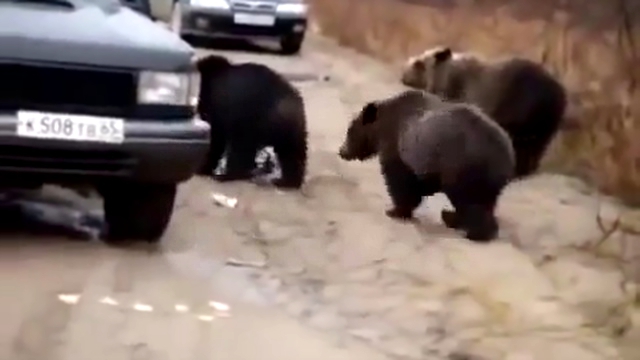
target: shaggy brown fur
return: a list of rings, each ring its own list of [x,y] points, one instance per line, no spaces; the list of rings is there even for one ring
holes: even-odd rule
[[[423,91],[409,90],[384,100],[368,103],[350,123],[345,140],[339,151],[340,157],[348,161],[357,160],[364,161],[378,154],[382,173],[394,207],[385,212],[391,218],[410,219],[424,197],[442,191],[447,195],[456,211],[442,210],[442,218],[447,226],[465,231],[467,238],[476,241],[487,241],[495,237],[498,231],[498,225],[494,215],[495,205],[502,190],[513,177],[515,162],[511,141],[506,132],[478,108],[472,105],[449,103]]]
[[[516,154],[516,177],[528,176],[538,170],[540,161],[552,139],[560,128],[567,105],[567,95],[563,86],[539,64],[525,59],[513,58],[494,62],[490,62],[472,54],[456,53],[445,47],[429,50],[409,60],[401,76],[402,83],[413,88],[429,91],[450,101],[471,103],[477,105],[504,128],[511,137]]]

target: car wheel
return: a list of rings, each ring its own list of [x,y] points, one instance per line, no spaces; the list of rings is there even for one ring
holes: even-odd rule
[[[301,49],[303,41],[303,35],[287,35],[280,40],[280,44],[282,53],[286,55],[294,55],[298,53]]]
[[[182,36],[181,32],[182,30],[182,19],[181,8],[179,2],[175,2],[173,5],[171,14],[170,27],[171,31],[175,33],[180,36]]]
[[[172,215],[177,188],[177,184],[121,184],[107,186],[100,191],[104,201],[104,210],[107,226],[106,241],[113,243],[121,242],[127,240],[142,240],[151,243],[159,242],[167,227]]]

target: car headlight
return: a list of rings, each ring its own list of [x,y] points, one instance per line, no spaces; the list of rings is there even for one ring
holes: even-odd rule
[[[200,93],[200,89],[201,79],[200,73],[196,71],[190,74],[190,89],[188,99],[188,104],[195,108],[197,107]]]
[[[138,85],[138,102],[145,104],[191,105],[192,105],[193,97],[197,98],[199,89],[199,80],[200,76],[198,72],[189,73],[151,72],[144,71],[140,73]]]
[[[278,4],[277,8],[277,12],[280,13],[290,14],[297,15],[305,15],[308,10],[308,5],[301,0],[289,0]]]
[[[190,0],[190,4],[195,6],[211,8],[222,9],[230,9],[230,4],[229,6],[228,0]]]

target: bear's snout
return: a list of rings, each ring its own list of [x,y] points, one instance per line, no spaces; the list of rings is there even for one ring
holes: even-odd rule
[[[411,75],[409,74],[410,70],[411,69],[404,69],[402,73],[401,74],[401,82],[403,85],[410,86],[412,79]]]
[[[401,74],[401,83],[406,86],[411,88],[420,89],[426,85],[421,81],[419,80],[419,76],[417,75],[413,69],[408,68],[404,70]]]
[[[339,149],[338,153],[339,157],[343,159],[344,160],[349,160],[353,159],[346,144],[343,144]]]

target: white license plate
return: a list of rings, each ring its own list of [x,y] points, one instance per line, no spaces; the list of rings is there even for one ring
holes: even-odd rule
[[[234,23],[239,24],[245,25],[264,26],[273,26],[275,23],[275,17],[271,15],[257,14],[238,13],[234,15]]]
[[[106,143],[122,143],[124,140],[124,120],[115,118],[62,114],[47,113],[32,111],[18,111],[17,115],[18,119],[17,132],[18,136],[24,137],[73,141],[103,142]]]

